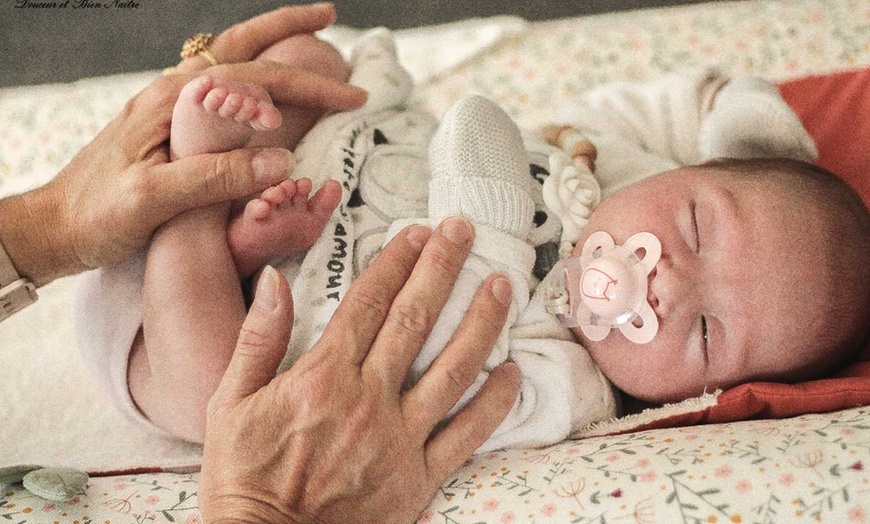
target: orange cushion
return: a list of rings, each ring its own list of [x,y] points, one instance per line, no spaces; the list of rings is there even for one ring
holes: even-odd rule
[[[870,68],[863,69],[802,78],[782,83],[779,87],[783,97],[796,112],[810,134],[816,141],[819,151],[819,165],[841,176],[857,190],[870,207]]]
[[[866,204],[870,207],[870,68],[795,79],[778,85],[783,97],[796,112],[808,131],[815,140],[819,150],[818,164],[842,177],[860,194]],[[833,377],[794,384],[759,382],[740,385],[720,394],[715,405],[698,411],[688,412],[649,422],[631,429],[636,430],[683,425],[706,422],[716,423],[755,418],[783,418],[802,414],[824,412],[870,404],[870,345],[867,346],[860,361],[842,370]]]

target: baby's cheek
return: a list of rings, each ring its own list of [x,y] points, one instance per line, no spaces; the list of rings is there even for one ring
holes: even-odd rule
[[[697,384],[694,378],[696,374],[687,370],[687,363],[672,353],[661,354],[662,348],[653,342],[641,345],[633,343],[621,337],[617,331],[613,331],[604,340],[596,342],[586,341],[585,347],[589,350],[593,360],[607,378],[619,389],[639,399],[658,403],[675,401],[698,395],[695,391]]]

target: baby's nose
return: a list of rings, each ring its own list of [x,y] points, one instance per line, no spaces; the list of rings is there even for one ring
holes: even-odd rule
[[[671,259],[663,257],[648,276],[648,300],[651,306],[658,316],[662,317],[668,314],[681,303],[691,299],[694,284],[691,272],[677,270]]]

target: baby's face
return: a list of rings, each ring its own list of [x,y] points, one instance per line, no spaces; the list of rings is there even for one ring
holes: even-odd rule
[[[822,297],[831,297],[832,278],[820,269],[825,252],[810,232],[824,224],[805,209],[780,185],[716,169],[689,167],[651,177],[605,199],[592,215],[573,255],[578,256],[588,235],[600,229],[610,234],[618,246],[634,233],[648,231],[659,237],[663,255],[651,275],[648,299],[659,319],[659,331],[651,342],[641,345],[630,342],[616,329],[603,340],[595,343],[574,330],[601,369],[617,387],[638,398],[654,402],[675,401],[754,380],[788,380],[806,372],[815,355],[809,343],[824,321]]]

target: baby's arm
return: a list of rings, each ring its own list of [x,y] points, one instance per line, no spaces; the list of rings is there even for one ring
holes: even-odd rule
[[[715,72],[702,70],[691,73],[672,74],[650,82],[620,82],[610,83],[590,91],[553,115],[551,122],[556,125],[545,127],[541,137],[565,151],[564,136],[578,129],[595,148],[597,154],[594,162],[589,162],[590,167],[594,167],[595,177],[600,187],[600,196],[604,197],[643,178],[684,165],[698,163],[703,159],[698,151],[698,131],[700,124],[700,94],[704,86],[718,78]],[[561,166],[551,166],[551,172]]]
[[[479,451],[485,451],[506,447],[537,447],[561,441],[590,424],[618,416],[618,402],[613,388],[592,360],[589,354],[545,307],[546,290],[552,276],[551,272],[539,286],[527,306],[519,315],[509,332],[508,359],[519,366],[523,379],[517,402],[502,424]]]
[[[786,103],[775,86],[768,81],[755,77],[743,77],[729,80],[724,79],[707,84],[702,91],[702,120],[699,131],[699,151],[704,160],[716,158],[788,158],[811,162],[818,156],[814,142],[795,113]]]
[[[712,69],[670,74],[649,82],[619,82],[604,85],[589,92],[577,102],[566,107],[553,119],[554,123],[572,126],[581,130],[597,148],[599,162],[596,171],[603,197],[648,176],[685,165],[695,165],[715,157],[787,157],[809,160],[815,157],[815,148],[794,112],[786,105],[773,84],[758,78],[739,78],[731,80]]]
[[[759,77],[742,77],[731,79],[714,70],[697,70],[673,73],[649,82],[608,84],[589,92],[584,105],[577,107],[593,111],[593,115],[576,114],[580,121],[592,122],[594,131],[617,135],[627,144],[638,146],[679,165],[691,165],[716,157],[750,158],[755,157],[787,157],[810,161],[815,155],[813,144],[797,117],[782,98],[774,85]]]
[[[610,156],[610,152],[603,151],[598,139],[602,137],[614,138],[617,144],[649,153],[676,165],[688,165],[700,161],[697,144],[698,131],[702,120],[701,116],[702,96],[706,86],[719,82],[723,77],[714,70],[697,70],[688,72],[673,73],[648,82],[616,82],[603,85],[586,93],[578,102],[567,107],[557,116],[555,123],[572,125],[585,131],[598,148],[601,157]]]

